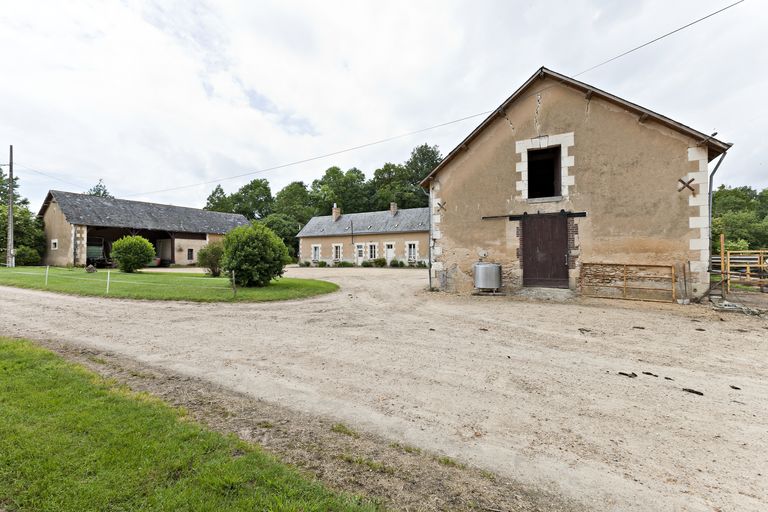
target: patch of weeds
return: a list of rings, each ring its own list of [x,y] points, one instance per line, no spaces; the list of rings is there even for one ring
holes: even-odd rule
[[[108,361],[105,359],[101,357],[95,356],[88,356],[88,360],[94,363],[102,365],[107,365]]]
[[[355,438],[359,437],[360,434],[343,424],[337,423],[332,426],[331,429],[333,432],[349,436]]]
[[[465,469],[466,465],[458,462],[450,457],[446,456],[438,457],[436,459],[439,464],[449,467],[453,467],[461,469]]]
[[[420,448],[405,444],[395,442],[388,445],[392,448],[398,449],[410,454],[420,455],[422,451]]]
[[[260,428],[269,429],[274,428],[274,425],[268,421],[264,420],[257,422],[256,426]]]
[[[347,454],[342,454],[338,456],[339,459],[348,463],[364,466],[375,472],[386,474],[395,474],[395,469],[384,464],[373,460],[361,457],[357,457]]]
[[[484,470],[480,470],[480,475],[490,481],[495,482],[496,480],[496,476],[494,473]]]
[[[130,369],[129,374],[134,377],[144,379],[154,379],[155,377],[154,375],[142,372],[135,370],[131,370]]]

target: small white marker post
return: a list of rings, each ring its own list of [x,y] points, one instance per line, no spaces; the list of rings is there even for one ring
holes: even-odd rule
[[[46,266],[45,277],[45,287],[49,286],[48,285],[48,281],[49,271],[50,265]]]
[[[110,280],[110,276],[111,272],[107,270],[106,292],[106,296],[107,295],[109,294]]]
[[[231,276],[233,292],[233,297],[236,298],[236,289],[235,276],[235,272],[233,269],[231,273],[232,277]]]

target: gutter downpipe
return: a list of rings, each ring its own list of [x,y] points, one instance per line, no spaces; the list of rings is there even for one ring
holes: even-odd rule
[[[433,288],[432,283],[432,246],[433,242],[432,233],[432,216],[433,212],[432,207],[432,196],[431,191],[432,185],[432,181],[430,178],[429,186],[430,192],[426,192],[424,188],[420,187],[423,193],[428,196],[428,223],[429,229],[428,252],[428,273],[429,291],[432,291]]]
[[[727,149],[721,155],[715,167],[709,176],[709,194],[708,201],[709,199],[708,210],[709,223],[710,247],[713,234],[712,231],[712,218],[713,196],[713,181],[714,177],[727,153]],[[708,264],[708,272],[711,272],[711,267],[712,265],[710,256]]]

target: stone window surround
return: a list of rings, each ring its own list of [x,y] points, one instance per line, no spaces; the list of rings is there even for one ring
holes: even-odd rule
[[[343,243],[335,243],[337,244],[332,244],[332,259],[335,261],[339,261],[343,260]],[[337,253],[337,247],[338,249],[338,258],[336,257]]]
[[[406,241],[404,244],[405,249],[404,253],[405,261],[418,261],[419,257],[419,241]],[[410,259],[409,250],[409,246],[414,244],[415,250],[414,259]]]
[[[378,257],[378,242],[367,242],[365,245],[365,254],[367,254],[367,258],[370,259],[374,259]],[[373,246],[374,250],[372,252],[371,249]]]
[[[310,258],[311,256],[312,261],[320,261],[322,252],[321,248],[321,244],[312,244],[311,247],[311,253]],[[317,258],[315,258],[315,248],[317,248]]]
[[[516,141],[516,152],[520,154],[521,161],[516,164],[516,172],[521,174],[516,184],[516,190],[521,195],[515,199],[530,202],[541,202],[560,201],[569,197],[570,188],[575,182],[575,177],[569,174],[569,170],[575,163],[574,156],[568,156],[569,148],[574,147],[574,132],[568,132],[560,134],[546,135]],[[560,146],[561,150],[561,195],[550,198],[528,198],[528,151],[532,149],[543,149]]]

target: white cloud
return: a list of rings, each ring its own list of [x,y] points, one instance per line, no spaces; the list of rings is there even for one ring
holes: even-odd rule
[[[0,144],[14,144],[23,193],[37,205],[48,188],[86,189],[100,178],[119,196],[207,181],[322,154],[494,108],[542,64],[570,75],[725,5],[721,0],[666,2],[655,0],[630,3],[580,0],[573,2],[276,2],[136,2],[14,3],[0,11],[0,56],[7,74],[0,81]],[[721,139],[736,143],[718,176],[723,183],[768,187],[764,137],[768,108],[762,97],[768,85],[765,3],[747,2],[729,11],[585,75],[581,79],[706,132],[717,130]],[[369,173],[386,161],[405,161],[412,147],[423,142],[439,145],[445,154],[480,121],[475,119],[413,137],[265,174],[275,191],[294,179],[313,180],[331,165],[356,166]],[[175,191],[134,197],[201,207],[213,184]],[[24,165],[61,177],[66,184],[32,173]],[[234,190],[250,178],[222,181],[226,190]]]

